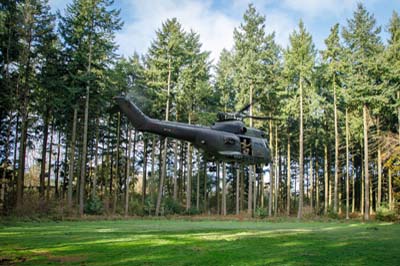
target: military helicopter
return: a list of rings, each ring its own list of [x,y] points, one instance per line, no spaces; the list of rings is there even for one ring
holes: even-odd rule
[[[158,134],[164,137],[169,137],[190,142],[197,148],[202,150],[207,160],[214,161],[222,161],[230,163],[243,163],[249,165],[268,165],[271,161],[271,155],[266,136],[263,131],[253,128],[247,128],[243,122],[243,118],[264,119],[272,119],[268,117],[261,117],[245,115],[243,112],[250,107],[250,104],[238,112],[234,113],[217,113],[218,120],[210,127],[187,124],[183,123],[157,120],[147,116],[131,101],[125,96],[119,96],[114,98],[120,109],[128,118],[135,128],[140,131]]]

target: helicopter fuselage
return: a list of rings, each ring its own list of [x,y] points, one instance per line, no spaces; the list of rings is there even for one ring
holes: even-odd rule
[[[125,97],[115,97],[116,100],[122,112],[126,114],[129,120],[138,131],[154,133],[165,137],[169,137],[190,142],[196,147],[202,150],[208,160],[213,161],[238,162],[252,165],[256,164],[260,165],[265,164],[269,164],[271,159],[269,147],[262,131],[254,128],[246,128],[243,122],[237,120],[217,122],[210,127],[194,125],[176,122],[163,121],[147,117],[138,107]]]

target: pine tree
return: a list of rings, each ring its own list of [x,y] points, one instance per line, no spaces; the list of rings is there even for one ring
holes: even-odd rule
[[[388,46],[385,52],[386,69],[385,76],[385,80],[390,90],[389,94],[392,95],[392,100],[394,113],[397,115],[397,127],[399,143],[400,143],[400,15],[396,12],[394,10],[387,29],[387,30],[391,37],[388,40]]]
[[[177,87],[176,85],[181,68],[184,64],[183,54],[185,41],[185,34],[176,18],[174,18],[163,23],[161,29],[156,31],[156,39],[151,43],[146,60],[146,77],[148,86],[153,90],[155,95],[155,103],[153,106],[153,112],[160,114],[159,110],[165,110],[165,120],[168,121],[170,116],[171,96],[176,94]],[[162,155],[161,176],[159,182],[159,186],[156,207],[156,215],[159,215],[164,186],[164,182],[166,175],[166,167],[168,143],[168,139],[165,137]]]
[[[381,41],[379,35],[381,28],[375,26],[376,22],[375,18],[368,12],[362,4],[358,4],[357,8],[353,14],[353,18],[347,21],[347,27],[343,28],[342,34],[346,44],[346,48],[348,49],[351,56],[352,70],[351,74],[354,86],[349,92],[353,100],[357,102],[358,106],[362,106],[364,136],[364,172],[365,176],[364,183],[365,196],[364,213],[364,219],[369,221],[370,203],[370,187],[368,151],[369,146],[368,139],[368,123],[369,109],[376,105],[382,100],[382,96],[380,92],[379,78],[376,74],[378,56],[382,49]]]
[[[187,120],[190,125],[197,118],[196,115],[204,107],[205,99],[211,94],[209,83],[209,69],[210,67],[208,58],[209,56],[209,52],[201,52],[201,44],[199,40],[199,35],[192,31],[188,35],[186,38],[184,54],[184,66],[180,72],[177,83],[178,89],[178,97],[177,101],[182,107],[182,111],[188,114]],[[187,195],[186,202],[186,210],[191,209],[191,194],[192,164],[193,153],[192,146],[189,142],[188,147],[188,164],[187,187],[186,191]]]
[[[20,105],[19,111],[21,119],[21,134],[19,148],[19,168],[17,182],[17,206],[21,206],[24,186],[24,180],[26,149],[28,139],[29,117],[29,113],[33,103],[31,99],[37,88],[37,84],[35,68],[41,56],[47,57],[45,54],[46,46],[52,43],[52,40],[55,38],[53,34],[53,24],[54,19],[50,12],[50,8],[46,0],[29,0],[21,4],[21,24],[17,24],[20,38],[20,48],[18,62],[19,67],[17,80],[18,94]]]
[[[238,88],[237,101],[237,107],[250,103],[250,115],[254,115],[254,99],[263,96],[271,94],[269,90],[274,84],[274,69],[276,65],[278,48],[274,41],[274,34],[265,34],[265,17],[258,13],[251,3],[245,12],[243,16],[244,23],[234,30],[234,49],[233,53],[234,57],[234,86]],[[248,204],[248,214],[251,215],[256,206],[256,202],[253,202],[253,188],[253,177],[250,173],[249,179]],[[249,126],[253,128],[253,119],[250,119]],[[256,172],[254,170],[249,173]]]
[[[290,46],[285,53],[285,70],[286,75],[298,92],[300,113],[299,114],[299,126],[300,128],[299,141],[299,201],[298,218],[301,219],[302,215],[304,191],[304,146],[303,117],[304,85],[308,83],[309,85],[314,65],[315,55],[315,51],[311,35],[306,30],[303,22],[300,20],[298,32],[295,30],[290,36]]]
[[[119,30],[122,26],[119,17],[119,11],[111,8],[113,0],[74,0],[71,4],[67,6],[64,16],[60,17],[60,22],[59,26],[69,63],[69,72],[74,83],[69,86],[76,88],[74,96],[83,97],[85,101],[82,150],[82,158],[80,179],[79,204],[79,213],[83,215],[84,206],[86,170],[88,135],[89,111],[89,100],[90,94],[98,94],[100,89],[102,80],[100,77],[108,67],[106,63],[111,63],[115,55],[116,46],[114,42],[115,31]]]
[[[339,170],[340,172],[339,163],[339,142],[338,107],[338,94],[340,97],[340,91],[338,90],[340,87],[341,63],[341,59],[342,49],[339,42],[339,24],[335,24],[331,29],[331,33],[325,41],[326,46],[326,50],[322,52],[324,61],[327,65],[326,72],[326,79],[330,82],[333,89],[333,95],[334,121],[335,143],[335,161],[334,188],[334,203],[333,210],[336,214],[338,211],[338,188]]]

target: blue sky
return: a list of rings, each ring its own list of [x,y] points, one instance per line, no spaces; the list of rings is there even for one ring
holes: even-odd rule
[[[162,22],[169,18],[176,17],[186,30],[192,29],[200,34],[200,39],[205,50],[211,51],[211,56],[216,63],[220,52],[223,48],[230,49],[233,44],[233,29],[239,26],[244,12],[250,2],[254,4],[257,10],[266,17],[266,32],[275,32],[277,43],[284,47],[288,45],[289,34],[296,28],[300,19],[304,20],[307,30],[312,34],[314,43],[318,49],[324,49],[324,39],[329,35],[330,29],[335,23],[339,23],[343,26],[347,25],[346,19],[351,18],[357,2],[363,2],[370,13],[374,14],[378,25],[382,26],[382,38],[385,42],[388,36],[385,31],[393,10],[400,12],[400,0],[366,0],[362,1],[348,0],[256,0],[252,1],[232,0],[223,0],[219,1],[205,0],[201,1],[191,0],[115,0],[114,6],[121,9],[121,17],[125,24],[122,30],[116,34],[116,41],[119,46],[119,52],[126,57],[131,56],[135,51],[143,55],[147,50],[155,36],[155,31],[160,27]],[[71,0],[50,0],[50,5],[54,11],[59,9],[62,11]]]

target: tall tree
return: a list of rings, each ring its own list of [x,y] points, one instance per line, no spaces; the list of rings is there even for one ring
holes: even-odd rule
[[[205,100],[211,93],[210,87],[208,82],[209,78],[209,69],[210,67],[208,58],[210,53],[201,51],[201,44],[199,39],[199,35],[192,31],[187,34],[183,53],[184,65],[178,78],[178,97],[177,102],[182,106],[182,110],[187,114],[187,120],[190,125],[193,121],[198,119],[197,113],[204,109]],[[188,211],[191,207],[191,195],[192,165],[192,157],[193,151],[192,146],[189,142],[188,147],[188,164],[187,187],[186,192],[187,196],[186,201],[186,208]]]
[[[254,99],[258,97],[272,94],[268,89],[273,88],[274,82],[274,70],[276,65],[278,50],[277,46],[274,41],[274,34],[265,34],[265,17],[258,13],[253,5],[250,3],[243,16],[244,21],[239,27],[234,29],[234,86],[238,88],[237,101],[237,108],[250,103],[250,115],[254,115]],[[254,169],[250,173],[249,177],[248,206],[248,214],[252,214],[256,204],[253,200],[253,184],[253,177]],[[254,126],[252,118],[249,122],[250,127]]]
[[[159,110],[165,110],[165,120],[169,121],[171,102],[173,100],[171,96],[175,94],[177,89],[176,85],[183,62],[183,55],[185,35],[181,25],[176,18],[172,18],[163,23],[161,29],[156,31],[156,39],[151,43],[146,60],[146,75],[149,87],[153,90],[156,96],[154,105],[153,106],[154,113],[160,114]],[[160,210],[166,172],[166,167],[168,143],[168,139],[165,137],[162,154],[161,174],[156,205],[156,215],[158,215]]]
[[[30,0],[25,2],[20,6],[22,15],[21,23],[18,28],[19,29],[20,43],[19,64],[17,86],[20,104],[21,130],[21,134],[19,148],[19,169],[17,181],[17,206],[21,206],[24,186],[25,163],[26,151],[29,123],[29,112],[32,105],[31,99],[35,89],[37,89],[37,85],[35,77],[35,70],[40,56],[45,56],[44,52],[51,41],[49,39],[54,39],[53,28],[54,18],[50,12],[50,8],[46,0]]]
[[[84,210],[85,188],[87,152],[88,136],[89,110],[89,98],[91,94],[98,94],[100,88],[105,87],[100,84],[105,81],[100,78],[105,71],[115,56],[116,45],[114,41],[115,31],[119,30],[122,26],[119,17],[119,10],[112,8],[113,0],[74,0],[71,4],[67,5],[64,15],[60,17],[60,22],[59,26],[61,35],[65,46],[65,51],[68,57],[70,67],[69,72],[75,82],[79,96],[85,99],[84,110],[82,153],[79,193],[79,212],[82,216]]]
[[[360,2],[353,14],[353,18],[347,20],[347,27],[343,27],[343,37],[346,44],[346,48],[350,51],[352,67],[352,76],[354,87],[349,93],[353,96],[351,98],[358,102],[358,106],[362,106],[364,135],[364,191],[365,200],[364,209],[364,219],[369,221],[370,205],[370,185],[368,151],[369,147],[368,138],[368,134],[369,122],[368,124],[369,109],[378,104],[382,99],[381,88],[379,85],[379,78],[375,70],[378,69],[377,59],[382,49],[381,41],[379,35],[381,28],[376,26],[376,21],[373,15],[370,14]]]
[[[290,36],[290,47],[285,52],[285,71],[289,79],[297,90],[299,101],[299,127],[300,129],[299,140],[299,199],[298,218],[301,219],[302,215],[304,191],[304,142],[303,119],[304,85],[310,83],[312,73],[315,62],[315,49],[313,44],[311,35],[306,30],[303,22],[300,20],[298,32],[295,30]]]
[[[333,94],[334,122],[335,144],[335,156],[334,179],[334,203],[333,210],[336,214],[338,210],[338,188],[339,170],[340,172],[339,163],[339,139],[338,110],[338,93],[340,97],[338,89],[340,85],[341,65],[341,59],[342,49],[340,44],[339,35],[339,24],[335,24],[331,29],[331,32],[328,38],[325,40],[326,48],[322,53],[323,55],[324,63],[327,64],[326,72],[326,76],[327,80],[331,83]]]

